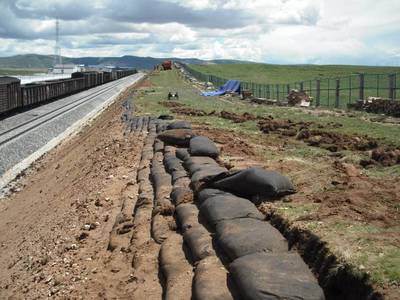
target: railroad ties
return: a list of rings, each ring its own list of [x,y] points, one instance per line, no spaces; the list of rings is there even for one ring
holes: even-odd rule
[[[116,219],[114,228],[110,236],[109,251],[120,251],[129,249],[132,265],[132,276],[137,284],[130,297],[134,299],[219,299],[292,299],[323,300],[325,295],[310,270],[296,251],[289,249],[287,241],[265,218],[254,203],[256,198],[244,197],[225,187],[232,176],[228,170],[218,164],[215,153],[216,146],[204,136],[200,139],[205,147],[199,151],[190,147],[195,145],[189,124],[185,122],[171,124],[170,121],[147,117],[133,117],[130,113],[124,115],[123,119],[127,125],[126,133],[143,145],[134,188],[130,190],[133,198],[121,206],[121,213]],[[263,170],[256,169],[244,174],[248,177],[264,175]],[[288,182],[282,177],[276,183],[288,186]],[[204,156],[203,149],[210,152],[210,156]],[[256,191],[260,184],[256,182],[254,186]]]

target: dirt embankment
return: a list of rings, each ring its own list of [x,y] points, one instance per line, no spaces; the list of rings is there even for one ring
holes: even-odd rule
[[[140,264],[133,266],[134,257],[138,253],[132,250],[131,241],[135,232],[131,218],[137,198],[136,172],[140,159],[144,136],[140,135],[133,137],[124,134],[124,126],[120,120],[122,113],[121,100],[107,110],[78,136],[59,146],[35,164],[27,177],[20,182],[21,191],[13,194],[0,202],[0,280],[0,299],[43,299],[49,296],[57,298],[67,299],[125,299],[133,295],[139,299],[161,299],[162,288],[158,278],[158,266],[151,263],[153,253],[149,251],[141,252],[143,261],[149,258],[146,263],[147,273],[142,273]],[[111,252],[110,244],[119,250]],[[144,242],[139,239],[136,243]],[[135,249],[142,249],[136,245]]]

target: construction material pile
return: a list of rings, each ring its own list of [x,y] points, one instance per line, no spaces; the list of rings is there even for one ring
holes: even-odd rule
[[[361,110],[371,113],[383,114],[396,117],[400,117],[400,100],[393,100],[385,99],[377,97],[370,97],[366,100],[360,100],[353,104],[349,107],[354,109]]]
[[[292,89],[288,95],[287,94],[288,104],[291,106],[309,106],[312,100],[312,96],[311,98],[305,91],[300,91],[296,89]]]

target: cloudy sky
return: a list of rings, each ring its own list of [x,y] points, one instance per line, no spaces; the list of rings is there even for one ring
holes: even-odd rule
[[[62,55],[74,57],[81,56],[113,56],[130,55],[164,57],[192,57],[204,59],[237,59],[273,63],[288,63],[400,65],[400,0],[196,0],[7,0],[0,0],[0,56],[29,53],[54,54],[55,18],[60,18]]]

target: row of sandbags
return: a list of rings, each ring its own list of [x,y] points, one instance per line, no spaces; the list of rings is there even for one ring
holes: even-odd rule
[[[175,150],[167,147],[164,159],[164,164],[167,170],[175,180],[184,174],[185,169],[189,175],[191,191],[186,185],[172,190],[171,198],[176,208],[176,217],[186,245],[190,248],[194,261],[202,266],[209,266],[208,260],[221,264],[219,270],[225,270],[221,265],[223,263],[228,271],[226,278],[217,280],[209,273],[212,282],[217,282],[223,294],[216,296],[218,289],[214,290],[206,284],[202,285],[204,291],[214,291],[210,294],[195,294],[196,299],[324,299],[324,294],[313,275],[297,252],[288,250],[287,241],[275,228],[268,223],[254,204],[262,200],[271,200],[294,192],[294,188],[288,178],[276,172],[257,168],[231,172],[217,163],[218,149],[213,142],[206,137],[195,136],[187,124],[181,129],[178,124],[171,123],[157,137],[166,144],[181,147]],[[196,280],[194,280],[194,291],[196,291]]]

